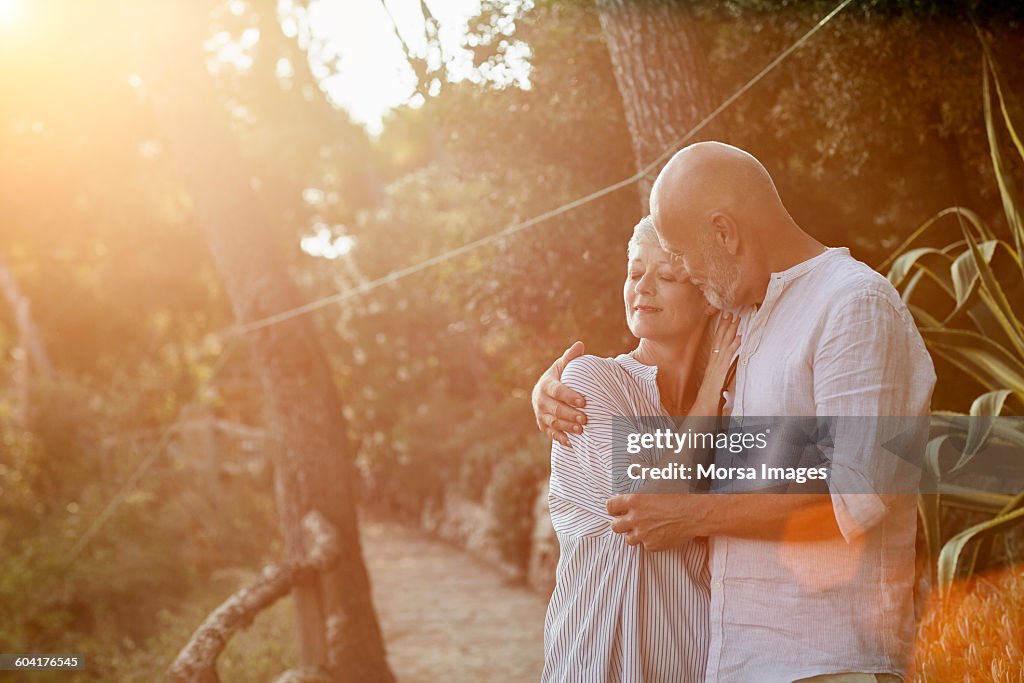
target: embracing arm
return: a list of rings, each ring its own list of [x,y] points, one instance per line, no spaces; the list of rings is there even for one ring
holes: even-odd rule
[[[531,401],[538,429],[566,447],[572,447],[567,433],[582,434],[582,427],[588,420],[582,409],[586,406],[586,398],[580,393],[568,387],[561,382],[561,376],[568,363],[584,354],[584,346],[582,342],[577,341],[566,350],[539,378],[531,393]]]
[[[531,392],[531,401],[538,429],[566,447],[572,447],[567,433],[581,434],[588,418],[583,410],[587,403],[585,395],[563,384],[560,377],[568,363],[584,354],[583,342],[576,341],[540,377]],[[737,331],[740,318],[737,314],[723,313],[719,319],[714,338],[713,347],[718,349],[709,360],[699,394],[691,412],[694,416],[716,415],[725,377],[740,341]]]
[[[792,541],[809,541],[837,537],[840,533],[833,512],[829,494],[656,494],[643,493],[618,496],[608,501],[608,513],[615,517],[611,530],[625,534],[629,544],[643,543],[646,549],[654,551],[668,549],[698,536],[721,535],[755,539],[772,539]]]

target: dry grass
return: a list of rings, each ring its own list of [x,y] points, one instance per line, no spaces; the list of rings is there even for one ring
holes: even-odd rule
[[[935,599],[927,608],[919,628],[916,645],[916,683],[1024,683],[1024,566],[1011,569],[1005,569],[954,584],[945,600]]]

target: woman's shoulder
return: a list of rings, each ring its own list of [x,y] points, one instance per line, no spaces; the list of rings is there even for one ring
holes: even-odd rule
[[[601,357],[593,355],[583,355],[569,362],[563,372],[561,380],[566,385],[577,389],[586,394],[586,389],[597,390],[606,392],[610,388],[623,386],[627,379],[627,374],[616,358]]]

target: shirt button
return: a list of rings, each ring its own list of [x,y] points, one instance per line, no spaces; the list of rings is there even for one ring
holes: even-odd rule
[[[748,365],[748,358],[745,358],[741,360],[741,365],[746,366]]]
[[[713,581],[712,587],[716,589],[721,589],[723,584],[719,581],[715,581],[714,583]]]

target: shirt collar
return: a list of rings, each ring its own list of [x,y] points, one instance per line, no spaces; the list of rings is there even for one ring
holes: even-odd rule
[[[849,256],[850,254],[848,247],[829,247],[820,254],[799,263],[783,271],[771,274],[772,281],[778,280],[789,281],[794,279],[814,269],[823,263],[836,256]]]

